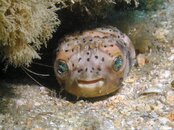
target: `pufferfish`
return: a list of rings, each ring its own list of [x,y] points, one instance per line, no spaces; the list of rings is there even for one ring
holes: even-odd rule
[[[66,91],[78,97],[83,97],[87,98],[96,97],[107,95],[114,92],[120,88],[122,82],[128,74],[135,61],[135,50],[131,41],[128,36],[123,33],[116,28],[117,27],[103,27],[76,33],[66,36],[60,40],[56,53],[56,57],[54,63],[54,69],[56,77],[61,86],[63,86]]]

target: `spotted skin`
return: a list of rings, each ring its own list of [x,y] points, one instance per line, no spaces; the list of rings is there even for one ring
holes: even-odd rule
[[[64,38],[60,40],[59,45],[57,49],[56,58],[54,62],[54,69],[56,77],[59,83],[70,93],[79,97],[86,97],[86,98],[102,96],[107,95],[117,90],[120,86],[122,81],[128,74],[130,70],[134,63],[135,55],[135,51],[133,46],[129,38],[124,34],[114,27],[105,27],[103,28],[97,28],[92,30],[88,30],[83,32],[73,33],[75,34],[65,36]]]

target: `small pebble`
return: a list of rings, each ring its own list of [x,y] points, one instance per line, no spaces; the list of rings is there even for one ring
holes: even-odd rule
[[[170,120],[164,117],[159,117],[159,120],[161,124],[166,125]]]
[[[160,78],[169,78],[171,76],[171,72],[168,70],[166,70],[162,72]]]
[[[147,88],[145,91],[140,94],[141,95],[154,94],[162,94],[163,92],[163,90],[159,88]]]
[[[169,56],[168,60],[171,61],[173,61],[174,59],[174,54],[170,55],[172,56]]]
[[[174,54],[174,48],[172,46],[171,51],[171,53]]]
[[[173,128],[168,126],[162,126],[161,125],[160,130],[173,130]]]
[[[170,113],[167,117],[169,120],[174,121],[174,112],[172,113]]]
[[[138,77],[128,77],[127,80],[126,78],[124,82],[127,83],[131,83],[131,84],[136,82],[137,78]]]
[[[174,105],[174,91],[169,91],[168,93],[167,91],[166,98],[166,102],[171,105]]]
[[[137,62],[139,67],[141,67],[145,65],[146,63],[146,59],[144,54],[139,54],[137,57]]]

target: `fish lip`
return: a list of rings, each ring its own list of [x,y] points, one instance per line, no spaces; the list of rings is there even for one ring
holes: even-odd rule
[[[99,78],[99,79],[87,81],[85,80],[79,80],[77,85],[78,85],[79,88],[84,89],[93,89],[102,87],[104,85],[104,81],[103,78]]]
[[[103,81],[104,83],[104,78],[97,78],[99,79],[91,80],[79,80],[81,79],[77,80],[78,84],[92,84],[96,83],[100,81]]]

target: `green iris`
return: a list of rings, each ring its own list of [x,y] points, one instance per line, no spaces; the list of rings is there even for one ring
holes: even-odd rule
[[[119,71],[123,64],[123,60],[121,56],[119,56],[115,58],[114,63],[114,69],[115,71]]]
[[[62,60],[58,60],[57,65],[57,70],[59,74],[63,74],[67,72],[68,72],[69,68],[68,70],[68,65],[63,61]]]

